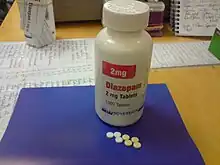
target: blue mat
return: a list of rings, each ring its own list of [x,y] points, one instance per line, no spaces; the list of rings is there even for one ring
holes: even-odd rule
[[[29,165],[33,163],[41,165],[203,165],[204,162],[198,150],[186,129],[169,92],[166,85],[148,85],[147,98],[145,105],[144,114],[140,121],[134,125],[124,128],[112,127],[104,123],[97,117],[94,107],[94,87],[75,87],[53,88],[45,88],[23,89],[20,94],[13,114],[5,134],[0,144],[0,164],[9,165],[16,165],[20,163],[23,165]],[[105,134],[109,131],[118,131],[131,135],[140,137],[142,144],[142,148],[138,150],[131,147],[126,147],[122,144],[116,144],[113,139],[106,139]]]

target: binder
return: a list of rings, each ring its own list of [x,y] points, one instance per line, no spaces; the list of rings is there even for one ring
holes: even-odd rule
[[[94,87],[74,87],[52,88],[28,88],[21,91],[12,116],[5,134],[0,144],[0,164],[9,165],[19,165],[17,164],[28,165],[36,164],[43,165],[109,165],[120,165],[124,164],[131,165],[143,165],[150,164],[159,165],[163,164],[176,165],[204,165],[204,162],[199,151],[188,133],[172,98],[165,84],[149,84],[147,90],[147,95],[144,107],[144,116],[135,124],[128,127],[112,127],[102,122],[97,116],[95,112]],[[113,132],[117,131],[139,137],[143,147],[139,150],[132,147],[127,147],[122,144],[116,144],[114,139],[108,139],[105,134],[110,131]]]

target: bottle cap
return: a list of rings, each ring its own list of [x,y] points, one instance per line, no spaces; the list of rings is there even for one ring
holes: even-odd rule
[[[114,30],[121,31],[136,31],[144,29],[148,26],[149,16],[149,6],[146,4],[142,2],[133,0],[113,0],[105,3],[103,9],[103,25],[108,27]]]

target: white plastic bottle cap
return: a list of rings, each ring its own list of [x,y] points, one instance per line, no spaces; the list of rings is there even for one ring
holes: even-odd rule
[[[126,134],[125,134],[122,136],[123,140],[129,140],[130,138],[130,136]]]
[[[137,137],[132,137],[131,140],[133,142],[139,142],[139,138]]]
[[[141,148],[141,143],[137,142],[134,142],[133,145],[133,147],[137,149]]]
[[[148,0],[148,2],[154,2],[154,3],[159,1],[157,0]]]
[[[114,132],[114,136],[117,137],[121,137],[121,133],[119,132]]]
[[[107,132],[106,135],[107,138],[113,138],[114,136],[113,132]]]
[[[113,0],[105,3],[103,9],[103,17],[102,22],[103,20],[103,25],[117,31],[136,31],[144,29],[148,26],[149,16],[149,6],[146,4],[142,2],[133,0]]]
[[[123,141],[124,140],[120,137],[116,137],[115,140],[116,143],[122,143]]]

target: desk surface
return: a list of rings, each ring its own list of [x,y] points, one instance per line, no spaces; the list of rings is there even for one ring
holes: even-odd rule
[[[155,69],[150,72],[149,83],[166,83],[173,97],[184,122],[189,132],[199,149],[207,165],[218,165],[220,162],[220,103],[216,100],[220,98],[220,66],[207,66],[203,67],[192,67],[169,69]],[[95,37],[101,28],[100,23],[89,22],[91,23],[74,23],[57,24],[57,39],[76,38],[84,38]],[[0,28],[0,41],[24,41],[23,33],[19,27],[20,25],[18,9],[16,4],[14,4],[2,25]],[[188,41],[203,40],[200,38],[196,38],[176,37],[166,30],[165,36],[160,38],[153,38],[154,42],[167,42]]]

